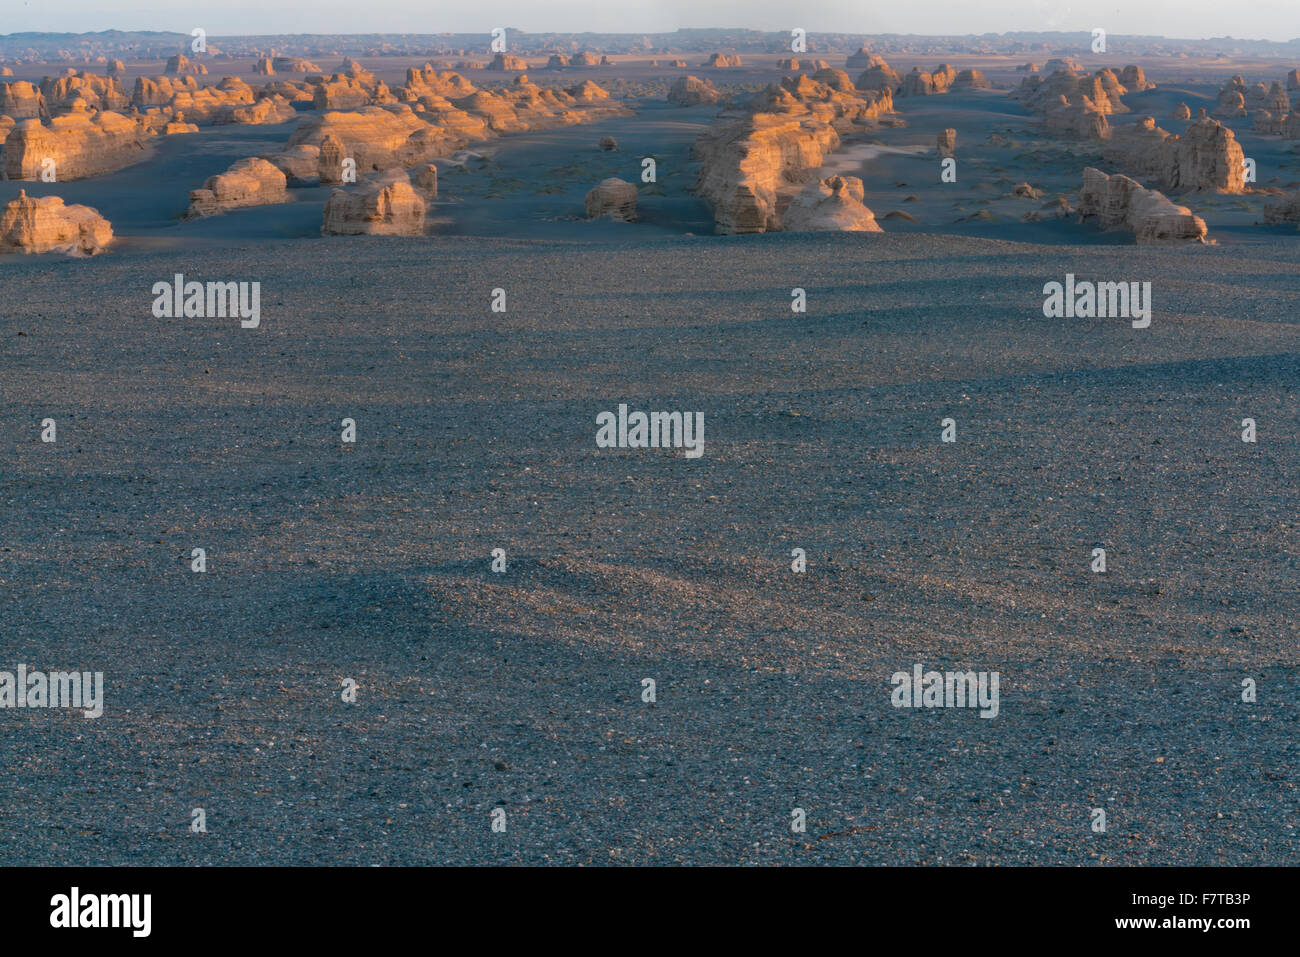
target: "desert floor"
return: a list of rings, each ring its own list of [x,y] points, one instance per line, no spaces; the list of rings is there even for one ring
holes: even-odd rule
[[[877,216],[906,209],[918,224],[882,219],[886,234],[712,236],[709,214],[691,195],[690,144],[713,112],[645,106],[638,118],[500,140],[443,169],[436,235],[420,239],[320,238],[321,190],[295,190],[293,203],[180,224],[187,191],[240,157],[285,141],[287,127],[227,128],[161,143],[152,161],[90,182],[22,187],[99,207],[122,238],[115,251],[90,260],[10,256],[0,263],[0,666],[104,671],[105,715],[23,710],[0,721],[0,864],[773,863],[1300,864],[1297,708],[1300,237],[1292,227],[1255,227],[1254,198],[1195,202],[1218,246],[1143,249],[1073,222],[1019,223],[1034,203],[1003,198],[1022,179],[1053,194],[1078,190],[1079,157],[1034,156],[1032,125],[997,92],[901,104],[909,125],[847,145]],[[1000,673],[1000,714],[892,708],[889,677],[914,665]],[[260,281],[262,328],[247,331],[235,319],[154,319],[151,287],[180,271],[190,280]],[[705,452],[596,449],[595,417],[624,401],[633,409],[703,411]],[[1042,318],[1043,284],[1065,277],[1153,282],[1153,322]],[[659,156],[659,190],[644,191],[642,224],[581,223],[581,195],[606,174],[636,180],[642,155]],[[1263,181],[1290,182],[1295,157],[1242,131]],[[959,184],[938,184],[933,133],[958,128]],[[1188,95],[1162,88],[1145,95],[1163,111]],[[206,809],[208,834],[190,834],[191,809]],[[191,548],[207,549],[208,572],[190,572]],[[1107,549],[1108,573],[1089,571],[1093,547]],[[356,445],[340,442],[341,419],[356,419]],[[1240,441],[1242,419],[1257,420],[1258,444]],[[791,313],[793,287],[807,290],[807,314]],[[791,573],[791,549],[807,550],[807,573]],[[807,834],[790,832],[793,808],[807,810]],[[58,421],[57,444],[38,438],[45,417]],[[492,289],[507,290],[507,313],[489,310]],[[939,442],[945,417],[957,421],[957,443]],[[1107,833],[1090,830],[1092,809],[1107,810]],[[489,829],[495,806],[509,815],[505,834]],[[507,572],[489,570],[495,548],[507,550]],[[594,147],[607,132],[621,141],[617,154]],[[657,681],[657,702],[640,700],[645,677]],[[347,678],[360,685],[355,705],[340,699]],[[1258,682],[1258,701],[1242,702],[1243,679]]]

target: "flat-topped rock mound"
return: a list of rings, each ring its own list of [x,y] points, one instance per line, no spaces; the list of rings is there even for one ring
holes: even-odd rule
[[[186,215],[187,219],[216,215],[238,208],[279,203],[288,201],[286,175],[275,165],[263,158],[253,157],[236,162],[226,172],[210,177],[201,188],[190,192],[190,204]]]
[[[8,203],[0,213],[0,253],[39,253],[58,252],[76,256],[95,255],[106,250],[114,239],[110,223],[93,208],[83,205],[66,205],[59,196],[33,198],[20,191],[19,195]]]
[[[38,180],[51,160],[56,181],[76,180],[112,172],[145,158],[150,131],[135,120],[114,112],[74,112],[51,118],[47,126],[38,119],[27,119],[17,123],[5,141],[3,154],[5,173],[10,180]]]
[[[351,189],[335,189],[326,202],[321,231],[323,235],[361,235],[416,236],[423,234],[426,211],[426,198],[412,185],[405,171],[394,168]]]

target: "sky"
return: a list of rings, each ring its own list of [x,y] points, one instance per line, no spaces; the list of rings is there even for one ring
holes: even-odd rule
[[[496,26],[539,32],[663,32],[692,27],[740,27],[777,31],[800,27],[810,32],[968,34],[1055,30],[1089,32],[1100,26],[1112,34],[1139,34],[1189,38],[1232,37],[1281,41],[1300,37],[1300,0],[1251,0],[1247,3],[1227,3],[1222,0],[1096,0],[1092,3],[1045,0],[783,0],[419,0],[173,0],[58,0],[1,0],[0,32],[78,32],[110,29],[188,32],[200,26],[211,36],[299,33],[488,33]]]

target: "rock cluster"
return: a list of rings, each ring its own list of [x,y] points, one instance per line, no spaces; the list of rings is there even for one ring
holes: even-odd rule
[[[72,109],[75,100],[81,99],[91,110],[126,110],[130,104],[130,98],[125,94],[116,78],[83,71],[79,72],[69,68],[63,75],[54,78],[46,77],[40,85],[40,92],[50,114]]]
[[[937,141],[937,148],[940,156],[946,158],[955,156],[956,130],[950,128],[942,131],[938,134]]]
[[[1244,154],[1232,131],[1212,118],[1201,117],[1191,123],[1181,137],[1157,127],[1152,117],[1140,117],[1135,123],[1115,130],[1103,155],[1106,161],[1137,176],[1153,179],[1164,189],[1181,192],[1212,191],[1227,193],[1244,193]]]
[[[615,115],[627,115],[627,109],[589,79],[564,90],[539,88],[524,76],[517,77],[508,89],[493,91],[479,90],[457,73],[438,73],[431,65],[408,71],[407,84],[395,91],[401,102],[365,106],[348,112],[328,111],[304,119],[288,140],[291,149],[305,144],[321,149],[329,136],[339,143],[343,155],[354,159],[359,174],[410,166],[446,156],[472,142],[503,134],[573,125]]]
[[[742,66],[742,61],[740,55],[729,55],[718,53],[712,53],[703,66],[711,68],[738,68]]]
[[[517,72],[527,71],[528,67],[526,61],[520,57],[503,53],[497,53],[489,65],[489,69],[502,71]]]
[[[695,150],[702,163],[696,190],[712,209],[719,233],[753,233],[782,228],[781,214],[785,205],[839,143],[841,131],[873,129],[882,115],[893,111],[892,93],[884,91],[841,90],[843,71],[830,71],[839,76],[826,76],[837,86],[805,76],[787,78],[756,95],[742,110],[724,112],[713,126],[699,137]],[[844,204],[854,194],[851,186],[839,185],[833,203]]]
[[[1110,135],[1109,116],[1130,111],[1120,98],[1129,91],[1112,69],[1103,69],[1089,75],[1067,70],[1058,70],[1045,77],[1035,74],[1023,77],[1020,86],[1009,95],[1028,110],[1041,116],[1046,130],[1057,135],[1085,139],[1108,139]],[[1144,82],[1145,77],[1130,73]]]
[[[898,92],[900,96],[934,95],[948,92],[957,78],[957,72],[947,64],[942,64],[932,73],[923,72],[914,67],[912,71],[904,76]]]
[[[208,71],[205,65],[191,61],[183,54],[175,54],[167,60],[164,70],[164,74],[177,75],[206,75]]]
[[[105,250],[113,240],[111,225],[93,208],[82,205],[66,205],[60,197],[29,198],[23,190],[8,203],[0,214],[0,253],[32,253],[63,252],[75,256],[94,255]]]
[[[623,222],[630,222],[636,219],[637,187],[618,178],[606,178],[585,195],[585,211],[588,219],[608,218]]]
[[[1082,219],[1096,218],[1104,229],[1127,229],[1133,231],[1138,245],[1206,242],[1207,230],[1205,222],[1185,207],[1174,204],[1159,192],[1147,189],[1131,178],[1118,174],[1108,175],[1094,168],[1084,169],[1084,180],[1077,211]]]

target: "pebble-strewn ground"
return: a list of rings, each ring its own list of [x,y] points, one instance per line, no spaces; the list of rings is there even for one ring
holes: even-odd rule
[[[215,241],[199,255],[140,242],[91,261],[13,257],[0,265],[0,666],[104,671],[105,715],[0,710],[0,863],[910,863],[1299,864],[1297,610],[1300,239],[1277,232],[1254,244],[1158,250],[1117,245],[1031,246],[974,238],[788,235],[559,242],[496,239]],[[1154,323],[1042,319],[1042,285],[1065,275],[1153,281]],[[262,282],[262,329],[225,319],[153,319],[150,287],[181,269],[191,278]],[[1000,714],[891,708],[889,676],[914,665],[1001,673]],[[705,455],[595,448],[595,416],[618,406],[704,412]],[[206,809],[208,834],[190,834],[191,809]],[[339,442],[343,417],[357,420],[355,448]],[[1095,546],[1107,548],[1109,573],[1088,570]],[[808,314],[789,310],[794,286],[808,290]],[[194,546],[207,549],[207,574],[189,571]],[[508,313],[489,311],[492,288],[507,290]],[[957,443],[939,443],[942,418],[956,419]],[[1239,440],[1244,417],[1258,421],[1258,444]],[[57,420],[57,444],[39,441],[43,418]],[[490,809],[506,808],[507,832],[490,831]],[[807,834],[790,832],[793,808],[807,810]],[[360,683],[355,705],[339,699],[344,678]],[[492,549],[506,549],[507,573],[489,571]],[[794,547],[808,552],[807,573],[790,572]],[[1107,833],[1090,830],[1092,808],[1107,810]],[[644,677],[657,681],[657,703],[640,700]],[[1257,681],[1258,701],[1240,700],[1245,677]]]

